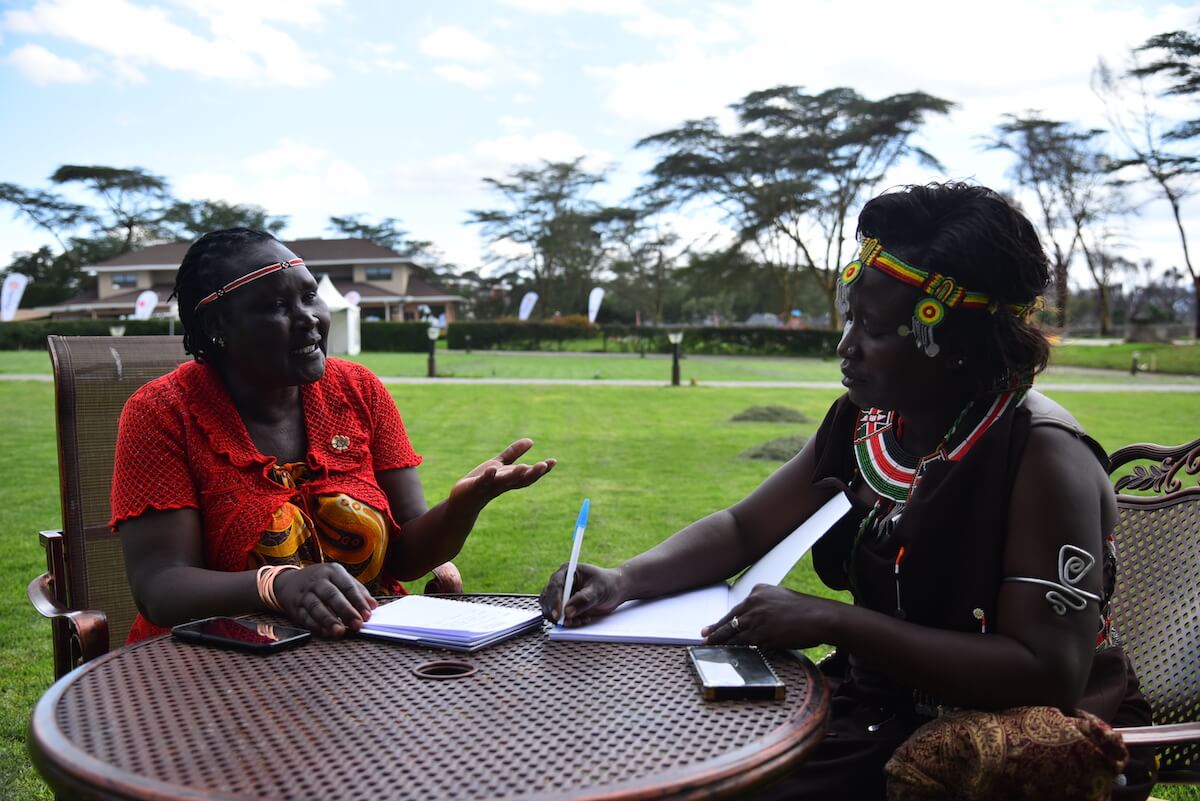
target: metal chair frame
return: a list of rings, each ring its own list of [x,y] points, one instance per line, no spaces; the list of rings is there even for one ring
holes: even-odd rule
[[[1182,446],[1171,447],[1143,443],[1120,448],[1109,457],[1109,474],[1115,481],[1120,519],[1115,534],[1119,558],[1118,584],[1113,601],[1114,624],[1138,672],[1143,693],[1151,705],[1156,725],[1118,729],[1127,744],[1156,746],[1160,762],[1159,782],[1200,784],[1200,479],[1185,487],[1180,474],[1200,475],[1200,438]]]

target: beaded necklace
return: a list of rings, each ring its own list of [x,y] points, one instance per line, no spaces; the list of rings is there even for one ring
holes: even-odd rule
[[[994,400],[975,427],[954,448],[947,450],[955,433],[974,405],[974,401],[969,401],[953,422],[935,449],[924,457],[916,458],[902,448],[896,433],[900,417],[893,411],[884,411],[874,408],[860,413],[854,443],[858,471],[868,485],[879,496],[860,524],[853,541],[850,556],[852,563],[863,535],[875,525],[884,509],[886,498],[889,530],[897,524],[905,504],[915,490],[927,465],[937,461],[960,461],[1010,406],[1019,403],[1028,388],[1003,391]],[[903,549],[896,561],[897,583]],[[853,585],[853,570],[847,570]]]

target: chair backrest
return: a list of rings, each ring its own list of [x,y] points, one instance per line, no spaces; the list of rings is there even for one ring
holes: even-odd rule
[[[107,526],[110,516],[110,491],[118,419],[126,399],[143,384],[166,373],[190,357],[184,353],[180,337],[73,337],[49,336],[48,347],[53,368],[56,394],[56,415],[66,574],[63,600],[71,609],[97,609],[107,614],[110,647],[123,645],[136,613],[126,576],[120,542]]]
[[[1138,673],[1143,692],[1151,705],[1156,725],[1200,721],[1200,486],[1195,478],[1200,471],[1200,438],[1178,448],[1143,444],[1124,447],[1110,456],[1109,473],[1115,480],[1120,517],[1115,534],[1118,556],[1118,579],[1113,601],[1114,625]],[[1200,744],[1169,745],[1160,752],[1163,781],[1196,781],[1200,776]]]

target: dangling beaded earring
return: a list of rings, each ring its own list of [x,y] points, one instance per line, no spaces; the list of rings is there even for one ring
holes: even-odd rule
[[[225,347],[225,343],[224,338],[219,335],[212,337],[213,344],[218,348],[222,349]]]

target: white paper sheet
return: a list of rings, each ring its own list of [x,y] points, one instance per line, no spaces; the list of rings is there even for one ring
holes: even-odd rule
[[[549,634],[550,639],[570,641],[608,641],[662,644],[701,644],[700,629],[717,621],[744,599],[757,583],[778,584],[813,544],[850,509],[850,503],[843,493],[838,493],[740,577],[733,587],[720,583],[688,592],[642,601],[627,601],[611,614],[579,628],[554,627]]]

